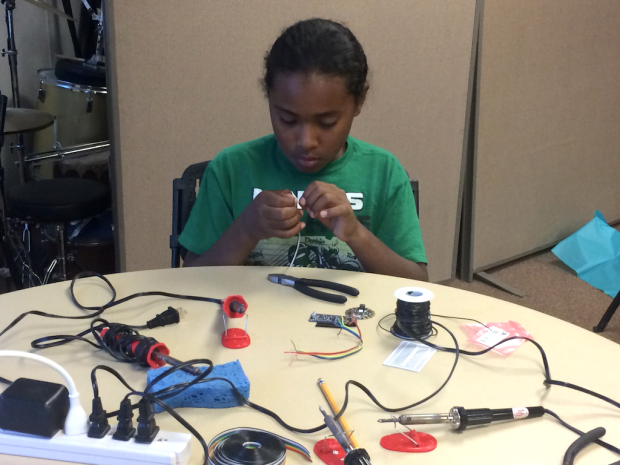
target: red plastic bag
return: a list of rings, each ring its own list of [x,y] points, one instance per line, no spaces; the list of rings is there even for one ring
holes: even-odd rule
[[[530,333],[522,326],[519,323],[512,321],[506,322],[492,322],[486,323],[486,327],[479,324],[461,324],[462,328],[468,336],[468,342],[487,348],[505,339],[515,336],[525,337],[534,339]],[[523,339],[513,339],[502,344],[491,350],[503,356],[507,356],[511,354],[526,341]]]

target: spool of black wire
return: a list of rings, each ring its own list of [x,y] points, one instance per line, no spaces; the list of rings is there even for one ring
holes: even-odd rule
[[[415,340],[414,336],[420,339],[426,339],[433,333],[432,323],[430,317],[430,300],[435,296],[432,292],[426,289],[417,287],[406,287],[397,289],[394,294],[397,299],[395,312],[396,320],[390,331],[394,335],[402,339]]]

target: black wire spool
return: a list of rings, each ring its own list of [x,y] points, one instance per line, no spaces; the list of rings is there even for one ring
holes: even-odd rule
[[[401,339],[414,340],[410,335],[413,335],[420,339],[427,339],[433,332],[433,328],[430,316],[430,300],[433,296],[432,292],[422,288],[401,288],[395,291],[395,295],[397,298],[395,316],[396,314],[396,320],[390,331],[392,334]]]
[[[277,437],[268,433],[249,429],[240,429],[229,434],[225,433],[214,439],[215,444],[210,445],[209,463],[215,465],[281,465],[285,463],[286,459],[286,445]]]

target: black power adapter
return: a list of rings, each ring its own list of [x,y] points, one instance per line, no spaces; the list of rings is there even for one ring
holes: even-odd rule
[[[23,378],[19,378],[0,394],[0,429],[51,438],[60,430],[63,429],[65,420],[70,406],[68,389],[63,385],[42,381]]]

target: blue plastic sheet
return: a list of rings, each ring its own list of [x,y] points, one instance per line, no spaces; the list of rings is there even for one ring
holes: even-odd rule
[[[620,232],[609,226],[601,212],[596,211],[594,219],[554,247],[552,251],[557,257],[574,270],[581,279],[612,297],[616,296],[620,290]]]

